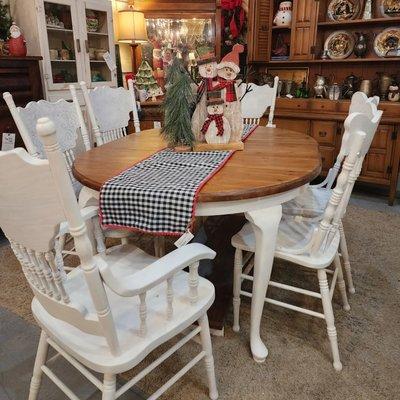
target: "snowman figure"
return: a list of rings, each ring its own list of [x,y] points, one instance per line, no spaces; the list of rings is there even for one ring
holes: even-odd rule
[[[278,26],[289,26],[291,25],[292,15],[292,2],[290,1],[284,1],[280,3],[278,12],[277,13],[274,18],[273,23]]]
[[[207,118],[203,124],[201,131],[202,135],[204,135],[205,139],[208,144],[225,144],[229,142],[231,134],[231,129],[227,118],[223,115],[224,111],[224,102],[222,98],[212,98],[207,101]]]
[[[224,116],[228,119],[231,129],[231,142],[236,142],[240,141],[243,130],[243,121],[241,112],[240,97],[240,92],[238,86],[237,76],[240,71],[239,62],[239,54],[245,50],[242,44],[235,44],[232,49],[232,51],[225,56],[218,65],[217,69],[218,81],[217,89],[222,91],[222,97],[225,101],[225,105]]]
[[[207,117],[207,93],[214,90],[218,83],[216,80],[217,76],[217,59],[212,55],[206,55],[205,57],[201,58],[196,62],[199,70],[199,74],[202,79],[197,91],[197,104],[192,117],[192,130],[197,140],[202,141],[203,136],[201,132],[202,124]]]

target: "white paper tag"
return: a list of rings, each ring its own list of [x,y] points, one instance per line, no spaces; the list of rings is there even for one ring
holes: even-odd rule
[[[15,146],[15,133],[3,133],[2,136],[2,145],[1,149],[2,151],[6,151],[13,150]]]
[[[104,53],[103,57],[106,62],[107,65],[111,72],[112,71],[116,70],[117,67],[115,62],[112,58],[109,52],[105,52],[107,53]]]
[[[157,129],[161,129],[161,122],[159,121],[154,121],[154,128]]]
[[[187,230],[174,244],[177,248],[181,247],[189,243],[194,237],[194,235],[189,231],[191,230]]]

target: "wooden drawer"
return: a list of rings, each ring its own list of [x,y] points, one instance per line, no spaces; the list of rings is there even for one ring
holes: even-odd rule
[[[311,134],[314,138],[316,140],[322,145],[329,146],[335,146],[335,139],[337,132],[337,123],[334,121],[311,121]]]
[[[319,149],[321,155],[322,167],[322,171],[326,173],[334,165],[335,159],[335,149],[331,147],[320,146]]]
[[[277,98],[276,101],[276,108],[279,109],[300,110],[307,110],[309,107],[309,101],[306,99],[299,99],[291,98],[293,99],[285,98]]]
[[[305,134],[309,134],[310,128],[309,130],[310,124],[309,120],[296,119],[292,119],[276,118],[274,122],[278,128],[280,128],[298,132]]]
[[[320,111],[325,111],[332,112],[336,111],[337,107],[337,105],[335,101],[333,101],[325,99],[313,99],[311,100],[310,101],[310,106],[311,110]]]

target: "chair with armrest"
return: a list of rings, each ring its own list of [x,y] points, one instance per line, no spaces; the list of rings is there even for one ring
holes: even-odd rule
[[[101,391],[103,400],[115,400],[198,333],[201,338],[202,350],[150,397],[156,399],[198,362],[204,359],[207,372],[210,398],[215,400],[218,396],[216,385],[207,311],[214,299],[214,287],[209,281],[198,276],[199,260],[214,258],[215,252],[200,244],[191,244],[180,248],[159,259],[148,255],[131,244],[118,245],[100,254],[94,255],[83,218],[75,197],[65,160],[57,141],[54,124],[46,117],[38,121],[37,127],[48,160],[33,158],[22,148],[0,153],[0,187],[8,187],[8,191],[0,191],[0,226],[10,242],[13,250],[21,264],[22,270],[33,292],[32,311],[37,322],[42,329],[30,387],[29,400],[38,399],[41,378],[44,372],[70,399],[78,399],[73,391],[50,368],[47,357],[49,345],[60,355],[70,363]],[[67,221],[81,264],[67,275],[62,274],[55,262],[55,239],[63,221]],[[184,331],[184,336],[174,345],[132,379],[116,390],[116,375],[134,367],[156,348]],[[104,379],[98,379],[89,369],[102,374]],[[189,273],[182,270],[189,266]],[[192,327],[197,320],[200,325]],[[97,211],[92,217],[97,220]]]

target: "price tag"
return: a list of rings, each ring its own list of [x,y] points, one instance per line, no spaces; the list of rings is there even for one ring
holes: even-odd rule
[[[161,122],[159,121],[154,121],[154,128],[157,129],[161,129]]]
[[[2,136],[2,145],[1,149],[2,151],[6,151],[13,150],[15,146],[15,134],[13,133],[3,133]]]
[[[103,57],[107,65],[111,72],[117,69],[116,63],[115,62],[112,58],[109,52],[105,52],[107,53],[104,53]]]
[[[189,231],[191,230],[187,230],[174,244],[177,248],[181,247],[189,243],[194,237],[194,235]]]

